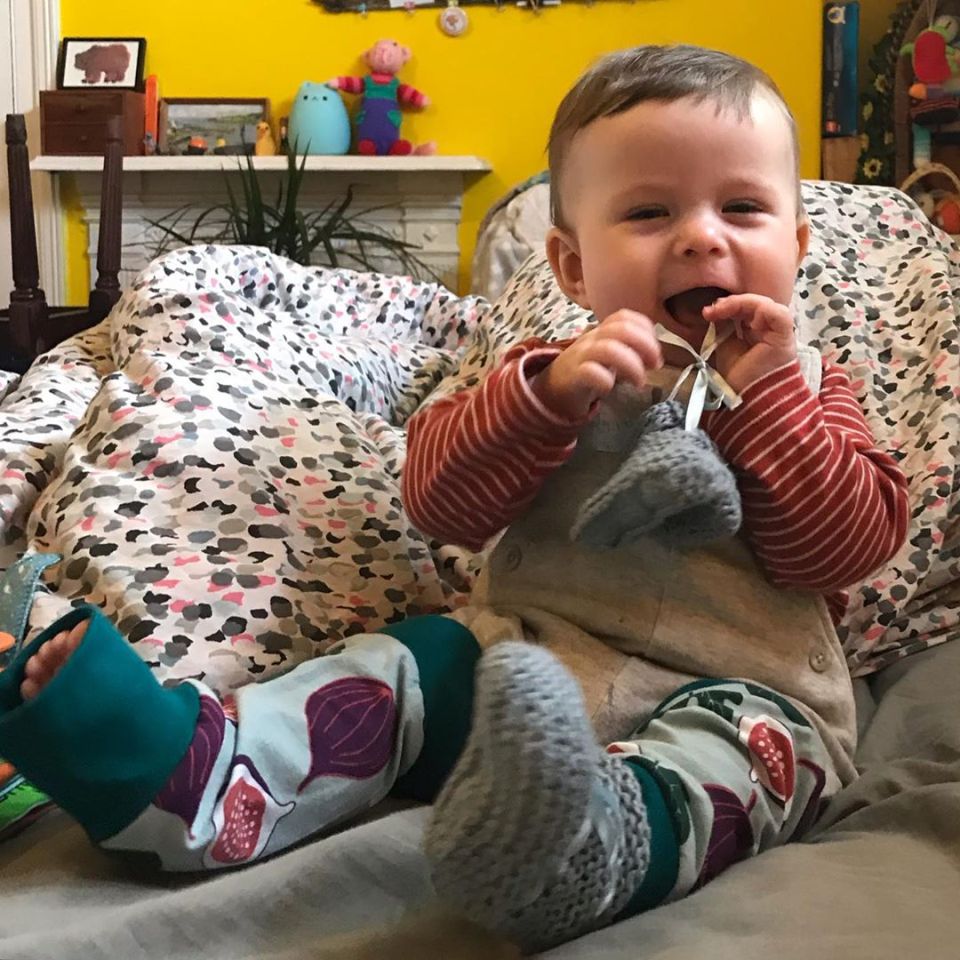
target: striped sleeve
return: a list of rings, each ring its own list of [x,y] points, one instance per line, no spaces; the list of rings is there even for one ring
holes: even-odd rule
[[[426,101],[425,95],[413,87],[406,84],[399,84],[397,91],[398,101],[402,104],[417,107],[422,107]]]
[[[894,459],[878,448],[843,371],[825,363],[819,396],[812,394],[796,362],[762,377],[743,392],[743,404],[735,410],[712,413],[705,424],[721,452],[737,472],[743,503],[745,532],[772,582],[780,586],[805,588],[826,593],[831,612],[836,616],[846,603],[840,590],[865,578],[892,556],[905,539],[909,512],[906,479]]]
[[[584,421],[570,422],[551,413],[536,397],[528,381],[561,352],[558,347],[544,347],[541,341],[530,341],[513,348],[498,367],[478,387],[435,402],[412,417],[408,426],[407,457],[402,478],[403,501],[415,527],[442,541],[478,549],[525,511],[550,473],[565,463],[575,448],[577,435]]]
[[[336,78],[337,84],[337,89],[352,94],[358,94],[363,92],[364,88],[364,80],[362,77],[348,76],[340,76]]]

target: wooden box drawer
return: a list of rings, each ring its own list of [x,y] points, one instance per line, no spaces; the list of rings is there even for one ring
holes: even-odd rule
[[[122,114],[124,110],[124,91],[106,91],[92,90],[86,91],[65,90],[61,91],[44,91],[40,94],[44,120],[52,122],[77,122],[90,118],[99,120],[108,115]]]
[[[105,149],[106,135],[106,121],[89,121],[87,122],[64,122],[42,127],[42,152],[46,155],[102,155]]]
[[[145,129],[144,95],[131,91],[42,91],[40,95],[42,153],[49,155],[100,155],[104,152],[107,121],[116,115],[122,118],[124,153],[128,155],[141,155],[144,151],[143,141]]]

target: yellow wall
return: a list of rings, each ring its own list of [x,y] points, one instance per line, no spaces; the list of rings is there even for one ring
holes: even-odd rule
[[[805,176],[818,175],[821,25],[821,0],[639,0],[632,2],[571,3],[536,14],[505,5],[503,9],[468,7],[471,29],[459,39],[447,38],[437,27],[435,10],[332,15],[306,0],[60,0],[64,36],[146,36],[148,71],[159,75],[162,96],[269,96],[274,116],[286,113],[300,81],[362,70],[357,56],[379,37],[392,37],[413,46],[414,57],[401,78],[426,92],[434,102],[422,116],[408,115],[403,132],[414,141],[436,139],[442,153],[479,155],[492,162],[494,173],[473,182],[465,196],[461,242],[461,286],[466,281],[476,228],[487,207],[512,184],[545,167],[544,144],[555,105],[586,64],[603,51],[638,43],[683,41],[719,47],[754,61],[773,75],[798,116],[802,141],[802,169]],[[72,301],[82,301],[86,290],[85,238],[75,206],[68,217],[69,289]]]

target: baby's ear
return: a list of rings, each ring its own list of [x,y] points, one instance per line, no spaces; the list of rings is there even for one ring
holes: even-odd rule
[[[549,231],[546,238],[546,253],[553,273],[559,286],[567,297],[585,309],[590,309],[585,288],[581,257],[575,235],[564,229],[554,226]]]
[[[809,222],[805,216],[798,222],[797,229],[797,244],[798,248],[797,259],[797,267],[805,258],[809,248],[810,234],[810,229]]]

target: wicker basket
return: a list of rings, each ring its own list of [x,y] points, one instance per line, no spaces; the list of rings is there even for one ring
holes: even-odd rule
[[[950,183],[953,192],[960,198],[960,176],[946,165],[939,163],[931,163],[918,168],[905,179],[899,188],[907,194],[911,188],[915,186],[921,181],[929,177],[941,177]],[[960,242],[960,234],[950,234],[955,242]]]

